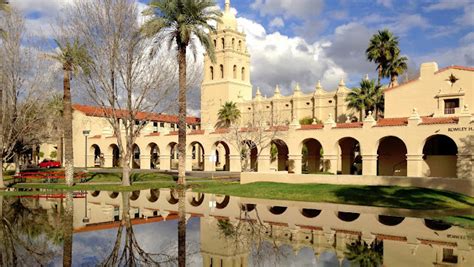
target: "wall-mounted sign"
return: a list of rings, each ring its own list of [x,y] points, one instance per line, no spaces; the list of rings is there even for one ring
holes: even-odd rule
[[[452,128],[448,128],[448,132],[459,132],[470,131],[474,131],[474,127],[454,127]]]

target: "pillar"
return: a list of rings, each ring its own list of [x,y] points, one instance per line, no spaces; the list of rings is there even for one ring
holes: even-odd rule
[[[377,161],[378,155],[362,155],[363,173],[363,175],[369,175],[373,176],[377,175]]]
[[[160,155],[160,170],[169,171],[171,170],[170,159],[171,158],[170,155]]]
[[[109,154],[104,154],[104,167],[110,168],[113,167],[113,155]]]
[[[296,154],[298,155],[289,155],[289,167],[288,171],[291,173],[297,174],[301,174],[302,172],[302,155],[300,154]]]
[[[260,156],[259,154],[257,161],[258,159],[258,172],[269,172],[270,168],[270,159],[271,159],[270,155],[264,154],[266,155],[261,154]]]
[[[216,162],[212,161],[211,160],[212,155],[204,155],[204,171],[214,171],[216,170],[215,166]]]
[[[324,168],[323,171],[328,172],[335,174],[337,174],[338,166],[337,167],[338,161],[338,155],[326,155],[326,153],[323,157],[323,164]]]
[[[140,157],[140,169],[151,169],[151,155],[145,155],[141,154]]]
[[[188,171],[192,171],[193,162],[192,155],[191,153],[187,153],[186,158],[186,169],[184,170]]]
[[[230,168],[228,168],[230,172],[241,172],[241,156],[239,155],[229,155],[229,160]]]
[[[202,254],[203,262],[203,266],[206,267],[210,267],[211,265],[211,261],[210,256],[206,253],[200,253]]]
[[[408,154],[406,155],[407,159],[407,176],[410,177],[421,177],[423,176],[422,172],[423,156],[424,155],[410,155]]]

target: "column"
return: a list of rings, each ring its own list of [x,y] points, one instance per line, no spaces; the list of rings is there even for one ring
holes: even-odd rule
[[[210,171],[208,172],[214,171],[216,170],[215,165],[216,163],[213,161],[211,161],[211,156],[213,155],[204,155],[204,171]]]
[[[328,172],[335,174],[337,174],[338,166],[337,167],[338,161],[338,155],[326,155],[326,153],[323,157],[323,171]]]
[[[232,172],[241,172],[241,161],[240,155],[230,155],[229,158],[229,162],[230,166],[229,171]]]
[[[270,168],[270,155],[265,155],[261,154],[258,158],[258,172],[269,172]]]
[[[377,161],[378,155],[362,155],[363,171],[363,175],[370,175],[374,176],[377,175]]]
[[[210,256],[206,253],[202,252],[203,264],[204,267],[210,267],[211,265],[211,261]]]
[[[109,154],[104,154],[104,167],[108,167],[109,168],[113,167],[113,155]]]
[[[184,170],[188,171],[192,171],[193,163],[192,154],[188,153],[187,152],[186,159],[186,169]]]
[[[141,154],[140,157],[140,169],[151,169],[151,156],[147,154],[148,155],[145,155]]]
[[[289,172],[292,173],[297,174],[301,174],[302,172],[302,155],[300,154],[296,155],[289,155]]]
[[[423,156],[424,155],[411,155],[407,154],[407,176],[410,177],[421,177],[423,176],[422,172]]]
[[[160,155],[160,170],[166,171],[170,171],[171,170],[170,159],[171,158],[170,155]]]

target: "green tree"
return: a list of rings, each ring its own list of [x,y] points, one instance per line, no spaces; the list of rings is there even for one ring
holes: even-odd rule
[[[347,95],[346,100],[348,103],[348,107],[356,110],[360,113],[359,117],[359,121],[363,121],[364,113],[366,114],[370,111],[375,112],[375,117],[378,118],[378,113],[384,110],[384,98],[383,91],[380,85],[375,85],[375,80],[371,80],[363,79],[360,83],[360,88],[353,88],[351,92]]]
[[[10,3],[6,0],[0,0],[0,15],[2,11],[3,12],[8,12],[10,9],[8,5]],[[3,29],[1,27],[0,29],[0,37],[2,37],[2,39],[5,33]]]
[[[407,62],[408,58],[404,56],[400,56],[396,54],[387,62],[385,67],[383,69],[383,77],[389,77],[390,79],[389,87],[393,87],[398,85],[398,77],[404,73],[408,68]]]
[[[383,263],[383,241],[375,240],[370,246],[364,241],[360,238],[352,243],[346,245],[346,250],[344,253],[347,259],[352,263],[361,267],[372,267],[381,266]]]
[[[64,145],[65,152],[64,159],[65,175],[66,185],[73,186],[74,171],[73,147],[72,124],[72,114],[71,91],[70,85],[71,75],[72,71],[76,73],[80,71],[87,72],[90,60],[85,46],[76,39],[72,43],[68,41],[63,44],[56,40],[56,43],[59,49],[57,53],[48,55],[49,58],[58,62],[62,65],[64,74],[63,83],[63,119]]]
[[[321,124],[322,122],[322,121],[316,118],[312,119],[314,118],[309,117],[305,117],[299,120],[300,125],[311,125],[313,123],[313,119],[316,124]]]
[[[237,107],[237,106],[235,102],[226,102],[221,108],[218,112],[218,121],[215,126],[217,128],[229,128],[231,125],[239,120],[241,115],[240,111]]]
[[[142,27],[143,34],[148,37],[165,36],[170,39],[170,44],[175,41],[177,48],[177,55],[179,78],[179,85],[178,100],[179,106],[178,125],[179,129],[178,134],[178,152],[181,156],[179,157],[178,178],[178,184],[185,184],[186,138],[186,91],[187,48],[194,45],[196,39],[202,44],[212,62],[215,62],[214,46],[209,35],[210,32],[216,32],[216,28],[208,23],[214,21],[219,21],[222,14],[219,10],[215,8],[216,3],[212,0],[152,0],[148,5],[149,7],[144,11],[144,15],[152,16]]]
[[[373,35],[370,40],[368,48],[366,50],[367,59],[371,62],[377,63],[378,79],[378,85],[380,85],[381,80],[384,75],[385,69],[392,58],[400,52],[399,46],[398,37],[394,36],[387,28],[383,30],[379,30],[378,33]]]

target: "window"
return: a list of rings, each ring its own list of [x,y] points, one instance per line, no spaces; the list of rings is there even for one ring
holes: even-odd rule
[[[165,123],[163,122],[161,122],[160,125],[161,128],[164,128]]]
[[[196,159],[196,148],[197,147],[193,146],[192,151],[192,159]]]
[[[445,104],[444,114],[454,114],[456,108],[459,108],[459,99],[457,98],[455,99],[448,99],[444,100]]]
[[[246,68],[242,67],[241,72],[241,77],[244,82],[245,80],[245,69]]]
[[[235,38],[232,38],[232,49],[235,49]]]
[[[140,121],[139,120],[135,120],[135,125],[140,125]]]
[[[175,124],[173,123],[171,123],[170,126],[173,130],[175,128]]]
[[[153,122],[153,133],[157,133],[158,131],[158,122]]]
[[[241,51],[242,50],[241,45],[242,47],[242,43],[241,40],[239,40],[238,45],[238,50]]]
[[[211,65],[210,70],[210,76],[211,80],[214,80],[214,69]]]
[[[224,76],[224,67],[221,63],[220,67],[221,77],[223,80]]]
[[[221,38],[222,45],[222,49],[225,49],[225,39],[223,38]]]
[[[233,67],[233,78],[236,79],[237,79],[237,67],[235,64]]]
[[[217,48],[217,40],[216,39],[212,40],[214,41],[214,47]]]
[[[443,255],[442,262],[449,263],[458,263],[458,256],[453,254],[455,253],[454,252],[452,248],[443,248]]]

